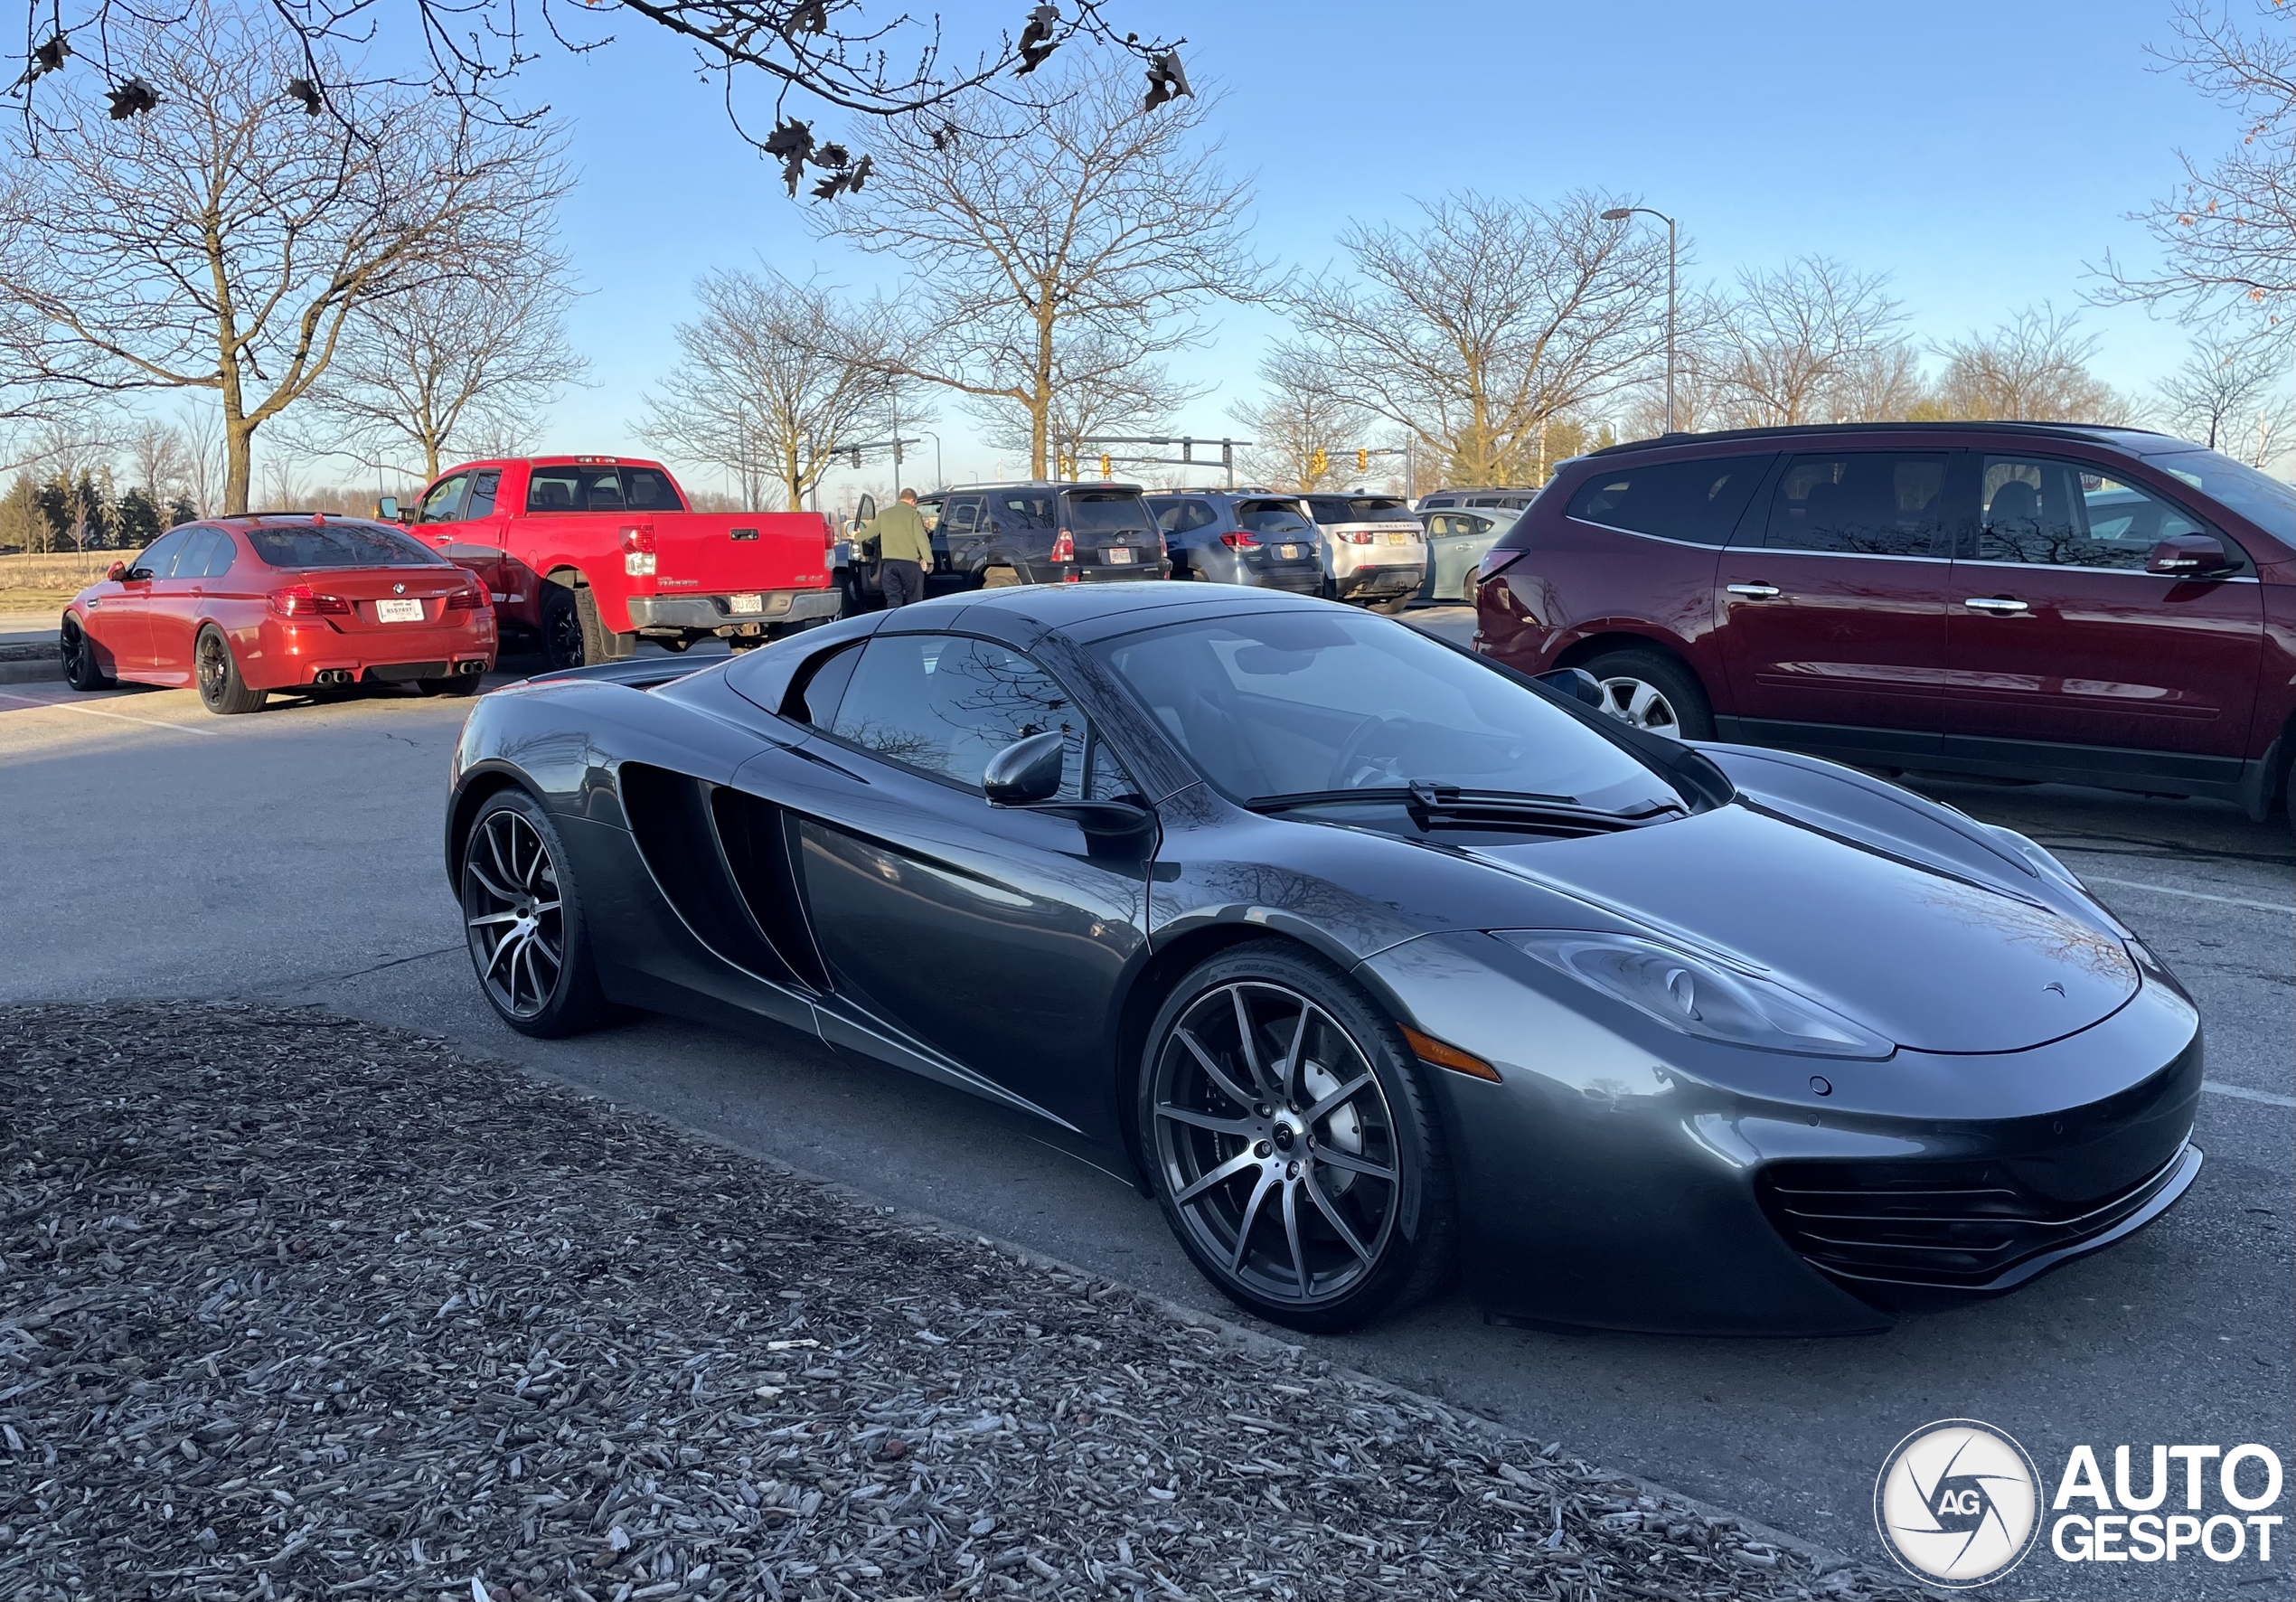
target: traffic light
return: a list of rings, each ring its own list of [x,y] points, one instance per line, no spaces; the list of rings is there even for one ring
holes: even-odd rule
[[[1356,453],[1357,467],[1359,474],[1368,471],[1369,460],[1369,450],[1364,448],[1359,448]]]
[[[854,470],[859,470],[862,465],[862,451],[857,448],[852,450],[850,454],[851,465]]]
[[[1104,481],[1112,477],[1112,464],[1111,456],[1105,451],[1099,457],[1099,476]]]
[[[1320,447],[1311,451],[1308,462],[1311,476],[1319,477],[1329,470],[1329,454]]]
[[[895,439],[892,446],[892,462],[897,466],[902,465],[904,458],[902,441]]]

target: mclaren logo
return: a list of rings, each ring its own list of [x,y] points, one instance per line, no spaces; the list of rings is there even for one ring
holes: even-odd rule
[[[2029,1552],[2039,1531],[2037,1475],[2029,1456],[2014,1438],[1978,1420],[1956,1419],[1934,1422],[1909,1435],[1891,1452],[1876,1483],[1876,1523],[1883,1542],[1901,1566],[1922,1580],[1952,1589],[1989,1584],[2016,1568]]]

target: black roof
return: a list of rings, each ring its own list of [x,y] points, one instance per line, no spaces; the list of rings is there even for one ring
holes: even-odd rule
[[[1958,421],[1909,421],[1794,425],[1699,432],[1676,432],[1616,445],[1585,453],[1586,457],[1596,457],[1694,444],[1838,437],[1870,434],[2003,432],[2023,436],[2073,438],[2130,448],[2129,435],[2166,440],[2159,431],[2121,425],[2067,422],[2039,422],[1965,419]]]

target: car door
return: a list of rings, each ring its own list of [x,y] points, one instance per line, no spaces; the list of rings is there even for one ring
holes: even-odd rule
[[[956,495],[946,498],[935,534],[935,543],[942,554],[936,566],[936,573],[968,582],[978,570],[980,551],[985,538],[978,527],[983,501],[976,495]]]
[[[2159,493],[2125,481],[2108,465],[2009,451],[1984,454],[1978,481],[1980,516],[1954,566],[1947,637],[1952,688],[1945,724],[1948,753],[2007,760],[2033,757],[2100,769],[2185,771],[2184,759],[2219,759],[2234,764],[2245,753],[2263,648],[2262,590],[2247,556],[2230,537]],[[2155,575],[2145,570],[2155,543],[2182,534],[2213,534],[2237,563],[2234,571],[2207,580]],[[2108,748],[2084,754],[2019,751],[2028,743]]]
[[[1429,539],[1428,577],[1421,590],[1422,599],[1460,599],[1466,575],[1482,554],[1477,536],[1489,532],[1491,521],[1472,512],[1445,511],[1423,515]]]
[[[1124,789],[1068,693],[1031,658],[985,640],[949,634],[880,633],[826,671],[851,674],[831,710],[817,675],[806,696],[822,763],[813,795],[796,795],[798,872],[814,938],[837,999],[957,1062],[1024,1102],[1080,1128],[1105,1123],[1113,1005],[1120,978],[1143,942],[1146,862],[1094,853],[1077,822],[1043,813],[991,806],[979,783],[989,759],[1015,740],[1058,727],[1072,735],[1065,797]]]
[[[230,546],[229,537],[210,525],[190,528],[165,573],[154,573],[147,607],[152,671],[155,680],[171,683],[190,683],[193,672],[193,651],[209,562],[218,545]]]
[[[129,561],[117,596],[107,597],[90,622],[90,631],[113,656],[116,673],[146,680],[153,670],[151,604],[158,573],[172,571],[176,557],[194,530],[187,528],[170,531]]]
[[[1716,569],[1715,614],[1736,713],[1748,739],[1909,757],[1941,749],[1946,672],[1946,605],[1953,564],[1947,532],[1960,452],[1845,449],[1789,456],[1771,477],[1767,511],[1743,518]]]

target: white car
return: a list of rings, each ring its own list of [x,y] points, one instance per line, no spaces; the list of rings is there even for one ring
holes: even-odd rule
[[[1303,499],[1321,534],[1329,596],[1389,614],[1401,613],[1418,593],[1426,573],[1428,552],[1426,531],[1405,500],[1393,495],[1355,492],[1310,495]]]

